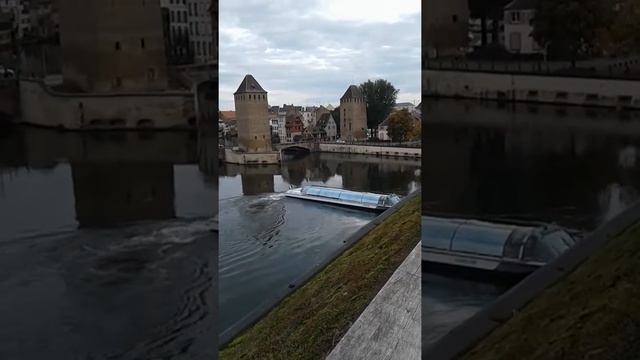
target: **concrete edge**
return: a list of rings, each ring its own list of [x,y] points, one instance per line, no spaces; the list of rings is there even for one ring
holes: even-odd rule
[[[279,291],[241,319],[234,324],[231,328],[219,334],[219,339],[218,343],[221,350],[236,337],[248,329],[255,324],[281,303],[284,299],[303,286],[316,275],[323,270],[337,258],[357,243],[363,237],[389,217],[394,214],[408,202],[414,198],[421,196],[421,191],[419,190],[408,195],[398,203],[375,218],[344,240],[345,245],[334,251],[322,261],[314,266],[308,271],[294,281],[286,288]]]
[[[596,251],[602,248],[611,239],[621,234],[640,220],[640,202],[636,202],[616,217],[598,228],[591,234],[582,240],[575,246],[550,263],[532,274],[513,287],[489,305],[456,327],[438,341],[427,348],[423,349],[422,358],[432,360],[441,360],[454,359],[464,354],[499,326],[511,319],[514,313],[521,309],[542,292],[572,272],[584,261]]]
[[[117,93],[87,93],[79,92],[77,93],[56,91],[49,86],[45,84],[43,80],[35,78],[21,77],[18,80],[19,87],[21,82],[35,83],[39,85],[45,92],[54,97],[69,98],[98,98],[121,97],[130,97],[134,96],[139,97],[193,97],[194,93],[189,90],[176,90],[151,92],[134,92],[136,91]]]

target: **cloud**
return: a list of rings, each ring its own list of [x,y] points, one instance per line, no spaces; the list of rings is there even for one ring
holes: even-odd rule
[[[338,21],[349,21],[367,23],[374,23],[378,22],[387,23],[394,23],[402,21],[408,16],[421,13],[421,2],[413,0],[396,0],[392,1],[384,0],[330,0],[323,3],[321,8],[317,13],[328,19]]]
[[[420,40],[420,0],[397,0],[393,2],[354,0],[347,1],[329,0],[294,1],[290,0],[248,0],[244,1],[224,1],[220,3],[220,109],[234,109],[233,93],[246,74],[252,74],[269,93],[269,103],[273,105],[292,103],[299,105],[339,104],[339,98],[350,84],[359,84],[369,79],[385,78],[400,90],[398,101],[412,101],[420,98],[420,65],[421,61]]]

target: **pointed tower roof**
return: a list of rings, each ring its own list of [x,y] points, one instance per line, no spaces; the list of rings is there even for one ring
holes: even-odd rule
[[[251,74],[247,74],[244,78],[240,85],[238,89],[234,94],[234,95],[242,93],[267,93],[260,85],[257,81]]]
[[[349,87],[341,98],[341,101],[345,99],[356,98],[362,98],[363,96],[362,92],[358,86],[354,85],[350,85]]]

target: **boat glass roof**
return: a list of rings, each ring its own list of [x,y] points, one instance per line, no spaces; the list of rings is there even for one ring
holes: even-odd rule
[[[472,220],[448,219],[444,218],[428,217],[426,216],[422,218],[422,247],[432,248],[485,255],[497,257],[502,257],[507,241],[511,235],[518,227],[510,225],[496,224]]]
[[[430,247],[445,250],[450,250],[451,241],[458,226],[453,226],[452,222],[446,219],[422,217],[421,226],[422,224],[422,245]]]
[[[564,229],[545,226],[535,227],[498,224],[471,220],[449,219],[423,216],[422,221],[422,247],[470,253],[498,257],[505,257],[530,261],[547,262],[557,257],[571,247],[576,242]]]
[[[387,198],[387,195],[376,194],[364,192],[360,192],[341,189],[315,186],[305,186],[302,190],[304,194],[323,197],[352,202],[363,203],[371,205],[378,205],[381,198]]]
[[[452,244],[451,250],[494,256],[502,256],[504,245],[513,230],[511,228],[493,227],[489,227],[478,224],[465,224],[457,229],[454,240]]]

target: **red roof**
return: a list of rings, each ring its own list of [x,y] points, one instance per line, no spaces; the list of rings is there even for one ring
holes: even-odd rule
[[[225,121],[229,122],[233,122],[236,121],[236,112],[234,111],[220,111],[220,118]]]

